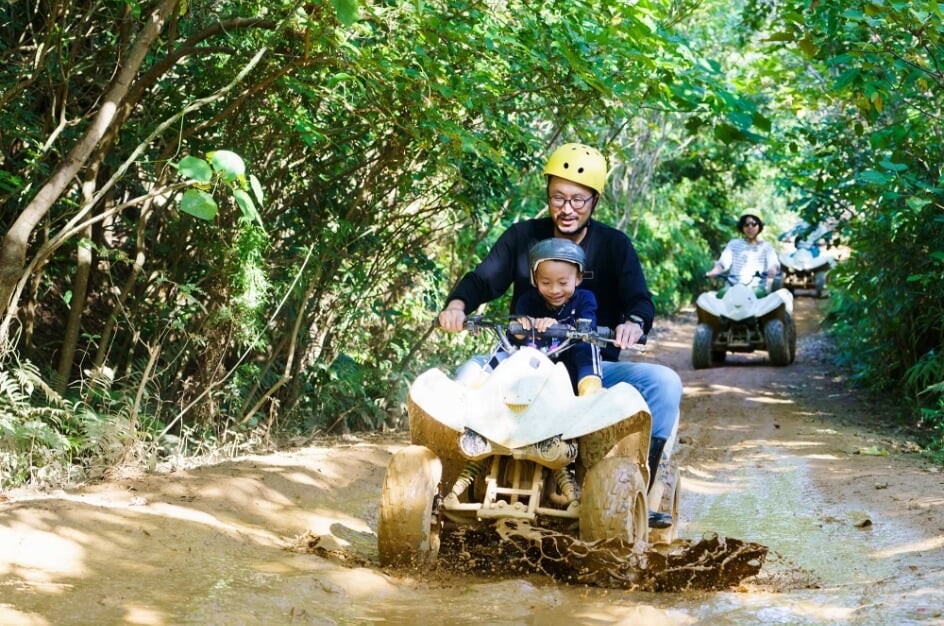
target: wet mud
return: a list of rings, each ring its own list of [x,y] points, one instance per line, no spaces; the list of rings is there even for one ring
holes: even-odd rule
[[[797,362],[787,367],[771,367],[762,354],[730,356],[724,366],[694,371],[689,364],[693,321],[685,316],[660,322],[643,357],[679,370],[685,386],[679,442],[673,455],[681,467],[679,546],[702,551],[707,562],[726,573],[712,580],[699,579],[692,551],[679,563],[668,553],[613,544],[594,551],[559,535],[506,527],[506,541],[472,535],[444,542],[438,565],[427,572],[380,568],[375,537],[381,486],[387,462],[408,441],[403,432],[317,440],[293,449],[193,466],[166,466],[155,472],[126,470],[106,482],[46,493],[10,492],[0,500],[0,624],[48,625],[311,624],[685,624],[944,624],[944,475],[919,455],[907,432],[890,428],[893,413],[847,389],[842,373],[833,369],[818,324],[826,300],[797,297],[799,335]]]

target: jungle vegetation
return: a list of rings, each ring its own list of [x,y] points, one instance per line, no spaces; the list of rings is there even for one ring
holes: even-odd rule
[[[406,380],[432,364],[455,364],[464,349],[464,337],[430,333],[430,322],[451,285],[481,257],[505,224],[544,211],[540,167],[552,148],[565,140],[594,144],[609,156],[612,171],[599,217],[628,231],[640,252],[661,314],[672,315],[707,287],[702,276],[745,208],[758,208],[776,233],[799,220],[835,223],[835,234],[853,253],[831,275],[831,324],[840,362],[858,386],[899,399],[903,420],[924,430],[928,451],[941,453],[944,428],[944,190],[942,184],[944,52],[941,8],[935,0],[633,0],[417,0],[409,3],[374,0],[13,0],[0,9],[0,486],[47,484],[100,473],[120,462],[153,463],[163,455],[241,449],[318,432],[379,430],[401,426]]]

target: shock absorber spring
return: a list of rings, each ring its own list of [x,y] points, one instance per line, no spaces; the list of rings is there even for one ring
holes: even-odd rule
[[[452,487],[451,492],[457,496],[461,496],[469,487],[475,479],[481,472],[484,464],[484,460],[468,461],[460,473],[459,476]]]

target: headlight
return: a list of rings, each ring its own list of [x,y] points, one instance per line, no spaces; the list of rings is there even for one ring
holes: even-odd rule
[[[469,458],[476,459],[492,454],[492,446],[484,437],[470,429],[465,429],[459,438],[459,446],[462,453]]]

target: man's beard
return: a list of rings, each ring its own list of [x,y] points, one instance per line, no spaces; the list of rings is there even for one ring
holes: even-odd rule
[[[554,227],[556,232],[562,234],[570,236],[578,235],[587,229],[590,219],[589,215],[581,224],[579,220],[575,220],[569,227],[569,231],[562,229],[558,220],[554,220]],[[579,226],[574,226],[574,224],[579,224]]]

